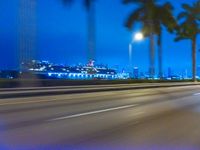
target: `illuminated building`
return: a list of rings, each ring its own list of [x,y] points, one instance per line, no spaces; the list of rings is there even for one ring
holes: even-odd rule
[[[50,63],[47,61],[40,61],[32,60],[32,61],[25,64],[23,64],[26,69],[26,71],[35,74],[48,78],[63,79],[106,79],[112,80],[119,79],[124,79],[127,77],[122,74],[120,76],[116,71],[116,70],[108,68],[109,67],[99,66],[94,66],[94,63],[89,62],[87,65],[81,66],[76,66],[70,67],[72,66],[57,65]]]

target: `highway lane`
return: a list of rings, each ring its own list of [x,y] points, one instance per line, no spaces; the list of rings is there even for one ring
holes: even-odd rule
[[[200,113],[200,86],[188,86],[186,87],[176,87],[166,88],[131,90],[122,91],[102,92],[82,94],[63,95],[51,96],[4,99],[0,101],[0,145],[10,149],[14,147],[20,149],[22,145],[29,147],[36,147],[40,145],[46,146],[61,145],[71,148],[81,148],[89,146],[93,149],[98,147],[109,148],[114,146],[119,148],[125,146],[131,147],[136,146],[144,146],[145,144],[160,145],[166,145],[177,146],[177,144],[185,146],[191,146],[196,145],[199,149],[200,137]]]

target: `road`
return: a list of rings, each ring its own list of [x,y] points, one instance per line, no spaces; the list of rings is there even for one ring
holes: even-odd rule
[[[89,93],[55,95],[11,98],[5,98],[0,100],[0,149],[77,149],[148,149],[200,149],[200,85],[188,86],[142,89],[95,92]]]

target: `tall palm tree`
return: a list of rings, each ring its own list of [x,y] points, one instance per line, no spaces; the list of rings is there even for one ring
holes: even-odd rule
[[[178,16],[178,20],[180,20],[180,24],[178,29],[177,32],[177,36],[175,40],[177,41],[182,40],[188,39],[191,41],[192,45],[192,77],[193,81],[196,81],[196,71],[197,67],[196,62],[197,41],[197,37],[200,33],[200,0],[198,0],[198,1],[192,4],[193,5],[183,4],[182,7],[184,10]]]
[[[157,4],[156,0],[123,0],[123,4],[135,3],[139,5],[139,7],[130,14],[125,25],[128,29],[132,29],[132,26],[138,22],[142,24],[142,31],[144,35],[150,39],[150,53],[149,51],[150,57],[150,67],[149,72],[151,77],[153,77],[155,73],[155,36],[158,35],[158,39],[157,43],[159,47],[159,53],[158,51],[159,57],[159,75],[161,78],[162,74],[162,26],[163,26],[167,27],[168,31],[172,32],[174,27],[176,26],[176,21],[172,14],[173,7],[172,7],[170,3],[166,3],[162,5],[161,4]]]
[[[158,51],[158,62],[159,76],[161,80],[163,77],[163,62],[162,55],[163,57],[162,42],[162,38],[163,34],[162,29],[163,26],[166,27],[167,31],[171,33],[173,33],[177,27],[177,23],[175,17],[173,15],[173,9],[172,5],[168,2],[164,3],[166,4],[161,5],[157,5],[156,8],[155,18],[156,26],[155,28],[157,29],[156,33],[158,37],[157,39]]]
[[[96,0],[82,0],[88,14],[88,51],[89,49],[88,57],[88,61],[94,60],[95,58],[95,44],[96,46],[95,41],[95,10],[94,1]],[[75,0],[62,0],[64,4],[68,5],[72,4]]]

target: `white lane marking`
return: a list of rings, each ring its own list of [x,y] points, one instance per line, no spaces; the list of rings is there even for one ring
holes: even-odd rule
[[[132,104],[134,105],[128,105],[117,107],[116,107],[105,109],[94,111],[88,112],[77,114],[72,115],[68,116],[60,117],[54,119],[46,120],[50,122],[55,121],[67,119],[75,118],[79,117],[84,116],[95,114],[106,112],[117,110],[129,108],[136,106],[138,105],[136,104]]]
[[[196,93],[192,95],[196,96],[200,95],[200,93]]]

